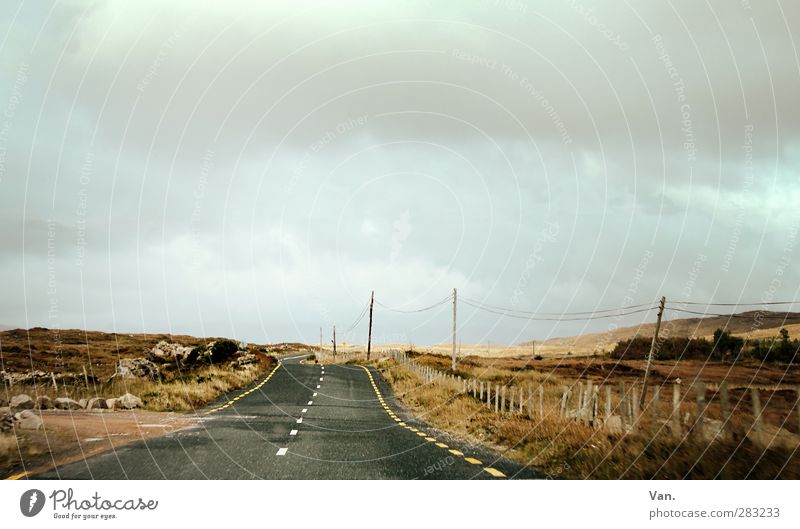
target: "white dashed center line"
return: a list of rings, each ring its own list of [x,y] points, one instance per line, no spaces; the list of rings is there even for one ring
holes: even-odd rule
[[[313,401],[308,401],[307,405],[312,405],[313,403]]]
[[[323,381],[324,380],[323,377],[319,377],[321,378],[318,380]]]
[[[284,456],[288,452],[288,448],[280,448],[277,453],[276,455],[279,456]]]
[[[301,422],[302,424],[303,419],[302,417],[298,419],[297,418],[296,423],[300,424]]]
[[[318,385],[317,384],[316,389],[320,389],[320,387],[322,386]]]
[[[298,431],[298,430],[294,429],[296,430],[291,430],[290,435],[293,436],[297,435]]]
[[[316,392],[311,396],[316,397],[317,395],[317,393]]]
[[[303,408],[301,413],[305,413],[309,410],[307,408]]]

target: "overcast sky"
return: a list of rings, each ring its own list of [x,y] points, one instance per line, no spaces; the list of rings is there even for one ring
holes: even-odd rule
[[[431,305],[452,292],[490,305],[545,312],[584,311],[652,302],[662,295],[673,301],[755,301],[799,298],[800,148],[800,3],[791,1],[589,1],[475,0],[391,2],[262,2],[5,0],[0,5],[0,325],[222,335],[258,342],[319,341],[319,327],[337,325],[341,339],[364,342],[365,320],[343,337],[374,289],[381,304],[408,309]],[[610,321],[532,322],[499,316],[459,304],[459,333],[463,342],[513,343],[655,319],[652,312]],[[436,343],[450,340],[451,306],[411,315],[375,310],[376,342]]]

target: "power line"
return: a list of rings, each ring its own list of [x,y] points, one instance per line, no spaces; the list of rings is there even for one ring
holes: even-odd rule
[[[673,303],[677,303],[681,305],[690,305],[713,306],[748,306],[771,305],[783,305],[800,304],[800,300],[796,300],[794,301],[778,301],[766,302],[744,303],[717,303],[695,302],[684,301],[680,302],[671,302]]]
[[[386,310],[399,313],[417,313],[422,312],[436,308],[448,302],[452,299],[452,294],[451,294],[439,301],[431,305],[425,307],[414,309],[399,309],[390,307],[386,305],[375,299],[375,304]]]
[[[344,334],[348,334],[350,332],[359,324],[366,314],[369,308],[369,301],[365,306],[360,314],[356,319],[354,323],[346,330]]]
[[[652,306],[654,302],[608,309],[599,309],[591,311],[575,312],[538,312],[519,309],[509,308],[486,304],[476,300],[462,296],[462,299],[475,305],[479,305],[483,308],[488,308],[501,311],[505,313],[512,313],[536,316],[567,316],[590,315],[623,311],[645,307]]]
[[[789,319],[791,313],[775,314],[761,314],[760,316],[752,315],[732,314],[728,314],[705,312],[695,311],[670,307],[666,307],[666,310],[677,312],[706,316],[724,317],[742,319],[755,319],[759,318],[778,319]]]
[[[477,309],[503,316],[534,321],[582,321],[624,316],[651,311],[657,308],[656,306],[650,306],[646,308],[612,314],[606,314],[590,316],[576,317],[539,317],[528,315],[524,315],[505,312],[500,311],[474,304],[464,299],[464,303]]]

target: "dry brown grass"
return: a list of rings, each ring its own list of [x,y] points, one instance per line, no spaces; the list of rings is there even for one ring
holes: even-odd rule
[[[728,439],[710,443],[693,434],[674,436],[660,424],[653,424],[644,419],[637,430],[623,435],[587,426],[573,420],[559,417],[558,405],[562,386],[569,382],[555,375],[532,371],[520,374],[500,368],[469,365],[460,367],[464,374],[480,374],[482,379],[500,382],[512,380],[514,384],[541,383],[545,389],[544,416],[531,419],[517,415],[495,413],[477,400],[461,393],[456,383],[425,384],[423,379],[407,367],[389,361],[376,363],[403,403],[425,420],[444,430],[494,448],[511,458],[542,470],[553,477],[606,479],[753,478],[800,478],[800,457],[796,452],[780,449],[763,450],[746,439]]]

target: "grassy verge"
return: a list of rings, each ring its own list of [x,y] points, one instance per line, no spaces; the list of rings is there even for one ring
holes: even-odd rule
[[[113,398],[128,393],[138,396],[142,399],[144,409],[155,411],[189,411],[206,405],[225,393],[247,386],[271,369],[275,364],[275,360],[270,356],[264,355],[259,363],[249,365],[242,368],[236,368],[231,365],[207,366],[170,374],[162,382],[144,379],[122,379],[104,383],[91,384],[88,388],[83,384],[61,385],[57,391],[51,384],[35,386],[29,385],[16,385],[9,393],[9,398],[16,394],[27,394],[33,398],[44,395],[53,399],[57,397],[66,397],[78,400],[96,397]]]
[[[634,433],[616,434],[586,426],[576,421],[559,417],[557,404],[562,385],[568,382],[550,373],[527,371],[522,374],[499,368],[471,365],[464,366],[459,374],[493,382],[503,382],[514,380],[514,384],[541,383],[545,390],[545,416],[532,419],[516,415],[494,413],[476,399],[461,393],[456,384],[425,384],[423,379],[413,371],[390,360],[375,362],[401,401],[420,417],[437,427],[456,435],[491,447],[520,462],[537,468],[555,477],[582,479],[680,479],[684,478],[761,479],[783,478],[796,479],[800,476],[800,456],[794,451],[779,449],[763,450],[747,440],[719,440],[710,443],[694,436],[673,437],[657,425],[645,423]]]

